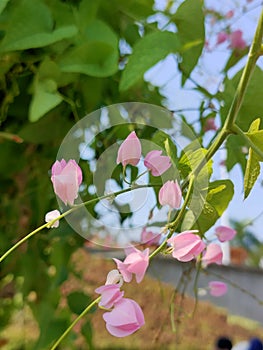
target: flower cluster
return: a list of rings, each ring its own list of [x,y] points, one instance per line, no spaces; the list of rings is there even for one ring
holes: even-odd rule
[[[138,164],[141,157],[142,148],[140,141],[136,134],[133,130],[123,142],[120,147],[118,151],[117,160],[117,164],[121,163],[125,167],[129,164],[134,166]],[[168,181],[164,183],[159,192],[159,201],[161,205],[169,205],[170,208],[178,209],[180,207],[182,199],[182,193],[177,180],[175,181]],[[165,171],[169,169],[171,165],[170,158],[167,156],[162,156],[161,154],[162,152],[158,150],[155,150],[148,152],[144,159],[144,164],[148,170],[154,176],[158,176],[162,175]]]
[[[130,282],[132,279],[133,273],[135,276],[137,284],[141,282],[144,276],[146,271],[149,264],[149,248],[147,248],[143,251],[141,251],[132,246],[130,247],[125,249],[126,257],[124,261],[123,262],[117,259],[113,259],[116,263],[119,270],[122,275],[125,282]]]
[[[192,230],[188,231],[182,232],[168,239],[167,242],[171,245],[172,249],[172,256],[178,260],[182,262],[188,262],[194,259],[200,258],[202,263],[203,267],[205,267],[213,263],[222,264],[223,253],[220,245],[216,243],[210,243],[206,244],[197,233],[197,230]],[[228,241],[234,238],[236,231],[226,226],[218,226],[215,230],[217,236],[220,242]]]
[[[101,294],[101,298],[99,304],[102,309],[106,309],[109,311],[103,314],[103,318],[106,323],[106,327],[109,333],[117,337],[124,337],[129,335],[133,333],[143,326],[145,322],[143,313],[141,307],[133,300],[128,298],[124,298],[124,292],[120,290],[122,283],[118,283],[118,278],[121,282],[122,277],[117,270],[112,270],[108,275],[105,285],[100,287],[95,290],[96,293]]]
[[[117,337],[123,337],[132,334],[145,324],[144,317],[141,307],[132,299],[124,298],[124,292],[120,290],[123,282],[130,283],[133,276],[138,284],[142,281],[149,265],[150,255],[150,247],[140,250],[130,245],[125,251],[126,256],[123,261],[114,258],[117,268],[109,273],[105,284],[94,291],[101,295],[98,306],[107,311],[103,315],[108,332]],[[190,230],[175,234],[168,233],[161,246],[176,259],[181,262],[188,262],[195,259],[204,268],[213,263],[222,264],[223,253],[220,245],[203,239],[197,230]],[[51,180],[56,194],[65,205],[73,205],[75,200],[78,196],[79,187],[82,181],[82,171],[74,159],[66,162],[63,158],[61,161],[56,161],[52,167]],[[142,149],[140,141],[133,130],[124,141],[119,148],[117,156],[117,164],[121,163],[124,168],[128,165],[136,166],[140,161]],[[172,209],[180,209],[182,201],[182,192],[178,181],[169,180],[162,185],[159,191],[158,198],[160,205],[168,206]],[[160,176],[171,166],[170,157],[161,155],[160,150],[152,150],[144,157],[144,165],[153,176]],[[220,242],[224,242],[234,238],[236,231],[226,226],[218,226],[215,230],[216,239]],[[144,228],[141,235],[142,244],[158,245],[161,239],[162,233],[156,234]],[[212,296],[220,296],[226,293],[228,287],[221,281],[210,281],[208,288]],[[58,227],[60,214],[57,209],[46,214],[47,227]]]
[[[121,163],[125,168],[129,164],[135,166],[139,163],[142,153],[142,149],[140,141],[136,134],[133,130],[123,142],[120,147],[118,151],[117,158],[117,164]],[[162,175],[165,171],[169,169],[171,165],[170,158],[167,156],[162,156],[161,154],[162,152],[158,150],[155,150],[148,152],[144,159],[144,164],[148,170],[154,176],[158,176]]]
[[[229,42],[229,46],[231,49],[242,50],[246,48],[248,46],[243,38],[243,34],[241,30],[236,30],[230,33],[229,33],[225,31],[219,32],[217,36],[217,45],[221,44],[227,41]]]

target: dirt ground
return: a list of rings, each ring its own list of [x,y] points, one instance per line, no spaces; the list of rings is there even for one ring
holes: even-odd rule
[[[94,332],[94,339],[95,349],[153,349],[206,350],[213,349],[214,340],[219,336],[229,336],[235,343],[241,340],[245,340],[253,336],[263,337],[263,327],[256,323],[242,318],[234,318],[227,314],[227,310],[215,307],[210,303],[199,300],[195,313],[195,300],[187,296],[183,298],[179,295],[173,298],[174,289],[170,286],[146,276],[142,282],[138,284],[134,281],[130,283],[126,283],[122,289],[125,291],[125,297],[133,299],[142,307],[145,317],[146,324],[136,333],[125,338],[116,338],[108,334],[105,328],[105,324],[102,318],[103,310],[98,310],[92,316],[92,321]],[[74,259],[78,269],[83,272],[83,288],[95,297],[98,297],[94,292],[95,288],[105,283],[105,277],[110,270],[117,267],[111,259],[103,259],[103,255],[93,254],[88,254],[81,251],[76,254]],[[173,317],[171,317],[170,308],[171,300],[174,300],[174,308]],[[72,281],[65,284],[64,289],[72,289]],[[173,318],[173,328],[171,320]]]
[[[255,336],[263,338],[263,327],[257,323],[246,319],[229,315],[225,309],[218,308],[207,302],[199,301],[195,310],[196,303],[194,299],[187,296],[174,295],[174,290],[171,286],[151,278],[146,275],[143,281],[139,285],[134,281],[125,284],[122,288],[125,292],[125,297],[135,300],[143,310],[145,318],[145,325],[134,334],[124,338],[115,338],[106,331],[105,323],[102,317],[104,311],[99,309],[91,315],[85,315],[91,319],[93,330],[93,340],[94,346],[92,350],[142,350],[212,350],[216,338],[220,336],[229,336],[234,343]],[[93,291],[99,286],[103,285],[108,272],[117,267],[112,259],[106,258],[101,254],[87,253],[84,249],[80,249],[74,254],[72,262],[79,273],[79,277],[71,276],[63,285],[61,289],[61,308],[68,308],[66,295],[74,291],[83,291],[95,298],[99,296]],[[38,338],[39,330],[28,309],[29,316],[26,323],[24,309],[22,318],[18,313],[17,319],[23,319],[23,325],[16,320],[0,337],[0,348],[4,350],[13,350],[24,349],[28,347],[21,347],[21,338],[34,340]],[[90,350],[81,333],[82,320],[73,328],[76,334],[75,347],[79,350]],[[74,347],[63,344],[58,349],[70,350]],[[170,312],[171,301],[173,301],[173,313]]]

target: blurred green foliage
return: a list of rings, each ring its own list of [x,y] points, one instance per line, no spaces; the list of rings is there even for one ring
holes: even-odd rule
[[[185,0],[173,14],[168,6],[161,13],[166,16],[168,23],[176,25],[176,32],[160,29],[157,19],[149,23],[148,18],[158,13],[152,0],[0,0],[0,126],[0,182],[1,207],[0,224],[1,240],[0,253],[4,252],[28,232],[43,223],[45,213],[57,207],[50,179],[50,169],[55,159],[62,140],[74,124],[89,113],[104,106],[121,102],[138,101],[161,106],[165,104],[161,91],[143,79],[147,70],[171,53],[178,60],[183,86],[198,62],[205,40],[203,5],[202,0]],[[75,267],[71,262],[71,256],[78,248],[83,247],[85,240],[75,233],[65,222],[61,222],[60,227],[54,231],[43,231],[23,246],[1,264],[0,326],[3,330],[18,307],[13,301],[16,294],[21,292],[25,304],[29,305],[38,324],[41,336],[31,349],[37,350],[46,349],[68,325],[71,319],[71,311],[78,314],[91,297],[80,292],[69,295],[67,299],[68,308],[60,308],[61,291],[60,287],[71,273],[76,274]],[[199,110],[200,129],[196,130],[190,125],[194,135],[202,142],[204,121],[210,116],[216,114],[215,101],[222,106],[220,113],[223,122],[231,102],[240,74],[231,79],[227,78],[227,71],[244,55],[234,56],[227,62],[225,74],[225,91],[211,94],[202,86],[195,87],[203,97]],[[207,199],[198,195],[188,215],[190,217],[200,201],[206,203],[196,226],[203,233],[212,226],[225,209],[233,194],[233,187],[229,180],[210,183]],[[138,134],[153,140],[170,155],[174,168],[178,167],[181,176],[185,178],[203,156],[197,154],[193,164],[184,158],[187,150],[179,155],[171,138],[163,136],[158,129],[138,128]],[[251,123],[263,108],[261,94],[263,72],[257,68],[239,117],[239,124],[247,131]],[[127,136],[130,128],[124,125],[98,136],[92,145],[95,159],[113,142]],[[229,170],[238,162],[245,170],[246,156],[240,151],[244,144],[238,137],[231,136],[227,144],[228,152],[227,165]],[[92,329],[88,320],[83,326],[82,332],[85,336],[88,348],[92,349]],[[86,182],[92,183],[92,171],[87,162],[82,161]],[[121,168],[117,167],[113,177],[119,185],[123,185]],[[184,226],[192,229],[194,224],[185,217]],[[210,178],[213,165],[209,164],[204,170]],[[83,189],[83,198],[88,199],[93,196]],[[120,219],[121,224],[129,216],[122,213]],[[123,44],[131,50],[131,55],[122,48]],[[172,114],[167,128],[172,128]],[[96,208],[91,206],[90,210],[96,216]],[[186,117],[182,112],[181,119],[186,122]],[[33,291],[35,296],[33,300],[29,297]],[[74,336],[66,340],[71,344]],[[120,121],[125,121],[120,114]]]

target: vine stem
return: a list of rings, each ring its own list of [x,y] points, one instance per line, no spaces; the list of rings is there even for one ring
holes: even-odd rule
[[[248,54],[248,58],[240,79],[232,104],[229,111],[225,122],[223,128],[231,132],[234,125],[239,111],[244,98],[245,93],[258,59],[261,54],[261,46],[263,34],[263,10],[262,10],[259,18],[258,23],[252,43]]]
[[[194,182],[194,178],[193,176],[190,180],[188,191],[184,202],[182,208],[179,213],[177,217],[173,222],[169,224],[173,229],[169,234],[164,242],[150,255],[149,260],[151,259],[163,249],[166,244],[168,238],[172,235],[173,231],[177,226],[180,221],[181,220],[186,208],[189,201],[192,188]],[[101,297],[99,297],[89,304],[86,308],[70,325],[52,347],[50,350],[55,350],[57,347],[72,329],[79,321],[79,320],[85,316],[92,307],[100,301]],[[136,188],[148,187],[145,185],[136,185],[135,189]],[[116,193],[114,194],[116,195],[124,192],[124,190],[123,190]],[[106,195],[102,198],[106,198],[111,195]],[[126,189],[125,193],[126,192],[132,189]],[[55,222],[58,219],[54,219]],[[42,225],[45,226],[46,228],[46,225]],[[84,205],[84,203],[81,204]],[[76,208],[71,208],[74,209]]]
[[[101,200],[113,197],[114,196],[115,197],[121,194],[137,189],[150,187],[154,187],[155,185],[148,184],[146,185],[138,185],[136,184],[131,187],[115,192],[104,195],[87,201],[80,204],[75,205],[71,208],[57,217],[51,221],[42,225],[33,231],[31,232],[21,239],[3,254],[0,258],[0,263],[6,258],[15,250],[21,245],[26,242],[29,238],[33,237],[35,234],[39,232],[45,228],[49,228],[57,221],[65,217],[82,207],[87,206],[93,203],[95,203]]]
[[[199,164],[189,175],[185,180],[183,184],[183,188],[185,188],[189,182],[189,178],[193,175],[197,175],[205,165],[207,161],[209,161],[225,141],[229,134],[234,134],[238,132],[241,135],[245,138],[246,137],[247,142],[251,143],[251,147],[255,148],[242,130],[236,126],[236,120],[241,106],[251,77],[256,65],[258,58],[263,54],[262,49],[263,25],[263,9],[259,18],[258,23],[252,43],[248,54],[248,58],[246,64],[244,68],[239,82],[234,96],[233,101],[228,112],[226,119],[220,131],[214,141],[208,149],[208,152]],[[261,150],[259,154],[263,154]]]
[[[238,130],[235,124],[244,96],[258,58],[262,53],[262,47],[261,43],[263,34],[263,10],[260,16],[255,34],[248,56],[247,62],[245,66],[230,108],[222,128],[216,138],[214,142],[209,148],[207,154],[197,167],[191,172],[183,184],[183,189],[188,184],[189,184],[187,193],[183,205],[176,218],[173,222],[169,224],[170,231],[163,243],[159,247],[155,249],[149,257],[151,259],[164,249],[167,243],[167,241],[172,235],[185,213],[186,208],[191,195],[192,188],[195,177],[201,170],[207,161],[210,160],[223,143],[229,134],[236,133],[236,132],[241,133],[246,136],[242,130]],[[86,315],[91,308],[99,302],[100,297],[89,304],[85,310],[80,314],[55,343],[50,350],[55,350],[57,347],[72,329],[79,320]],[[23,239],[23,242],[37,232],[47,226],[47,223],[31,233]],[[92,202],[92,200],[71,209],[71,211],[88,204]],[[116,195],[126,192],[134,188],[134,187],[113,194]],[[93,200],[93,201],[102,199],[114,195],[110,194]],[[68,215],[68,211],[60,216],[63,217]],[[0,262],[4,259],[1,256]],[[141,186],[136,186],[135,188],[139,188]],[[4,254],[4,258],[8,255]],[[12,252],[15,248],[13,246]],[[51,225],[52,221],[48,224]]]
[[[82,312],[70,325],[64,332],[60,337],[55,343],[50,350],[55,350],[57,347],[69,333],[73,328],[79,321],[82,318],[90,311],[90,309],[98,303],[100,302],[101,296],[100,296],[88,305]]]
[[[49,226],[52,222],[44,224],[28,234],[20,240],[4,253],[0,258],[0,263],[11,253],[15,250],[22,244],[28,240],[30,238],[43,229]],[[57,218],[56,221],[58,220]]]

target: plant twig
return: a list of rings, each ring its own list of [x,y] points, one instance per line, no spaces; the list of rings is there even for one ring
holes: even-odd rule
[[[75,205],[71,208],[57,217],[51,221],[42,225],[33,231],[31,232],[21,239],[9,249],[1,256],[0,257],[0,263],[10,254],[29,239],[39,232],[45,228],[48,228],[52,226],[52,224],[61,219],[67,216],[80,208],[97,202],[101,200],[109,198],[113,196],[115,197],[121,194],[137,189],[148,187],[153,187],[156,185],[147,184],[149,185],[137,185],[137,184],[132,187],[127,188],[116,192],[103,195],[104,196],[97,197],[87,201],[80,204]]]

